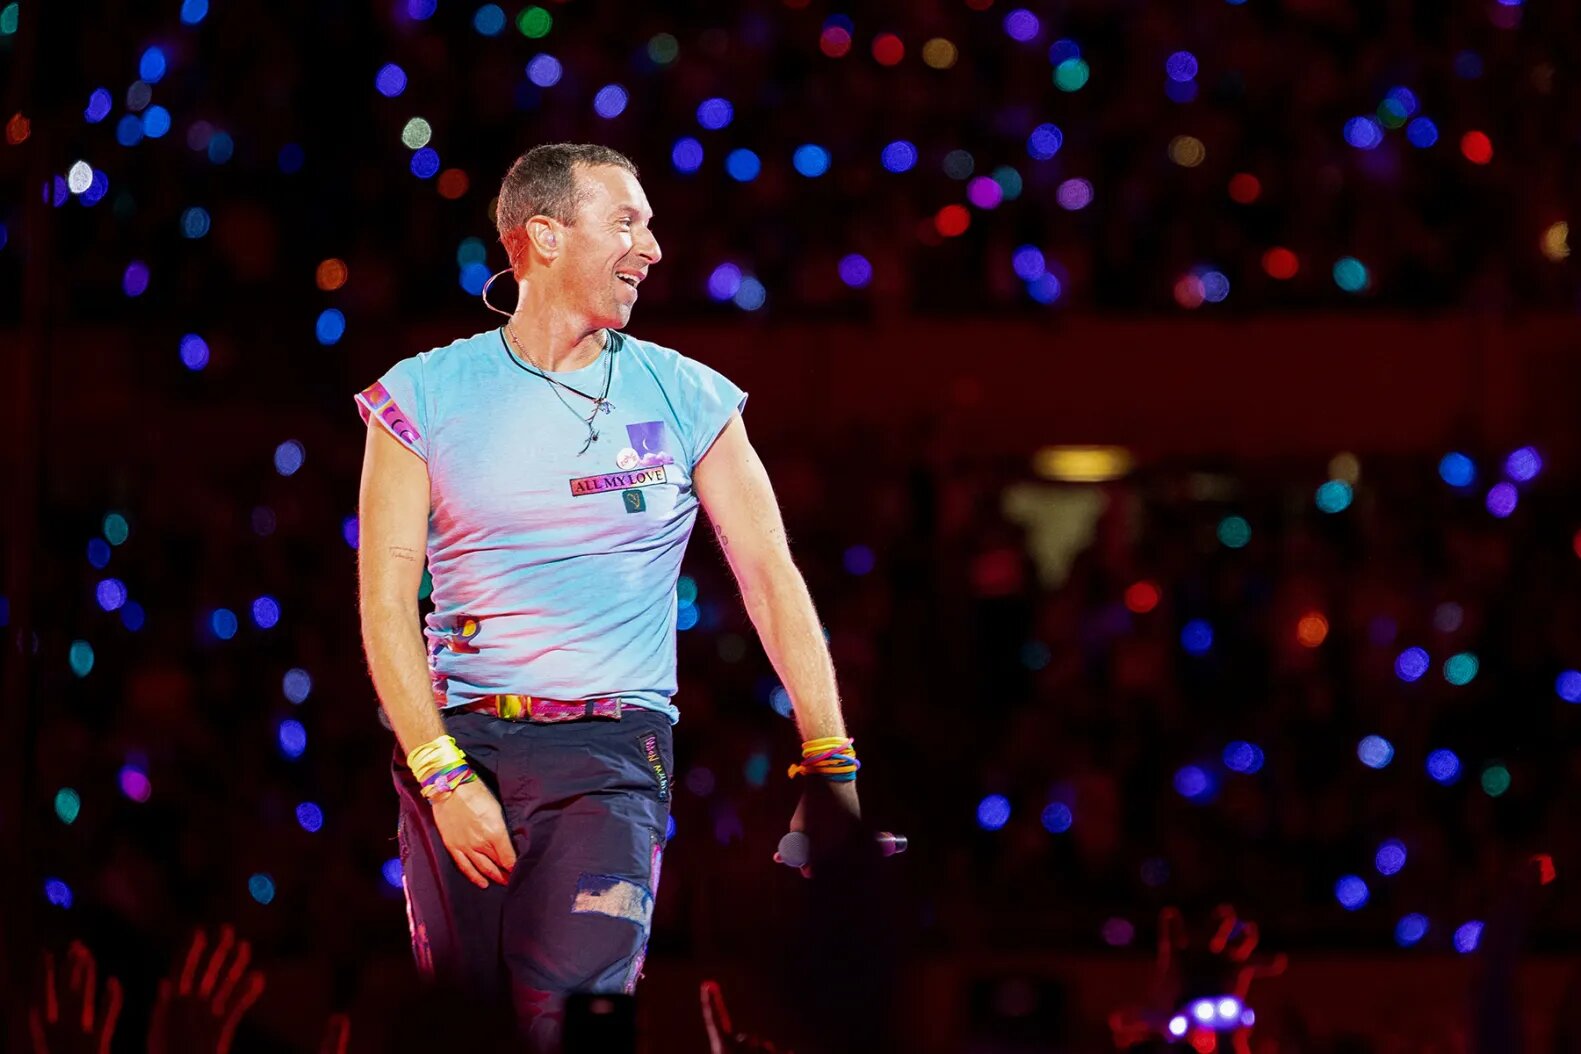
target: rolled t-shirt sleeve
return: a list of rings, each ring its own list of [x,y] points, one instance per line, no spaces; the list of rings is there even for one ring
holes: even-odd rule
[[[685,377],[683,414],[684,440],[689,465],[694,466],[710,448],[735,413],[744,410],[748,398],[747,393],[719,372],[697,361],[688,359],[684,361]]]
[[[426,405],[422,363],[414,356],[395,364],[377,381],[354,396],[361,418],[365,424],[371,420],[424,460],[428,460]]]

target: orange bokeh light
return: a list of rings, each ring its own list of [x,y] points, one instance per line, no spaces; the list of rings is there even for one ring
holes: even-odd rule
[[[1308,648],[1315,648],[1319,646],[1325,641],[1329,631],[1329,625],[1326,619],[1321,613],[1311,612],[1302,617],[1297,624],[1296,636],[1299,643]]]
[[[30,120],[19,112],[11,117],[6,126],[6,140],[9,145],[17,145],[23,142],[30,136],[31,128]]]
[[[316,285],[322,291],[333,291],[339,289],[345,285],[348,278],[348,270],[346,264],[338,258],[331,258],[323,261],[319,264],[316,273]]]

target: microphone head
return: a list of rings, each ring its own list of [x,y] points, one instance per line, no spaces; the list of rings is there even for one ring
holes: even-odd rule
[[[789,831],[778,842],[778,851],[782,864],[798,869],[807,865],[810,859],[811,842],[807,835],[800,831]]]
[[[906,836],[887,832],[879,832],[877,839],[883,856],[890,856],[905,852],[908,847],[908,840]]]

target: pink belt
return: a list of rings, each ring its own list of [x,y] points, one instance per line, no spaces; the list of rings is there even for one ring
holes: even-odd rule
[[[537,723],[551,723],[593,719],[619,720],[625,706],[618,697],[608,697],[577,701],[557,701],[516,694],[496,694],[483,696],[463,706],[464,710],[484,713],[507,720]]]

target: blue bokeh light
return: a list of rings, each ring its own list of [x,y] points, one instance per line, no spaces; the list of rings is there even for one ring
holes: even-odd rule
[[[1071,808],[1065,803],[1056,801],[1049,804],[1044,808],[1040,816],[1040,820],[1043,826],[1049,833],[1060,834],[1069,830],[1073,823],[1073,814]]]
[[[830,166],[830,154],[822,147],[815,144],[804,144],[796,149],[793,155],[793,166],[799,174],[809,178],[817,178],[825,174]]]
[[[1399,947],[1411,947],[1420,942],[1425,936],[1430,926],[1429,918],[1419,913],[1411,913],[1404,916],[1397,922],[1394,933],[1395,941]]]
[[[1417,681],[1423,677],[1431,665],[1431,658],[1428,652],[1420,647],[1410,647],[1401,652],[1397,657],[1394,666],[1396,676],[1401,680],[1409,683]]]
[[[1256,745],[1245,741],[1233,741],[1226,746],[1222,753],[1222,761],[1229,770],[1243,774],[1254,774],[1261,770],[1265,762],[1264,752]]]
[[[1376,735],[1368,735],[1358,743],[1357,754],[1362,763],[1373,769],[1381,769],[1387,767],[1393,759],[1395,752],[1392,743],[1383,737]]]
[[[1190,655],[1203,655],[1211,649],[1214,641],[1214,631],[1210,623],[1202,619],[1194,619],[1187,622],[1182,629],[1180,638],[1182,646]]]
[[[301,705],[308,697],[312,688],[312,678],[306,670],[299,668],[291,668],[282,678],[282,692],[291,703]]]
[[[893,173],[901,173],[911,170],[918,161],[918,151],[914,144],[905,140],[896,140],[886,145],[881,152],[881,163],[886,170]]]
[[[697,108],[696,117],[700,126],[708,130],[719,130],[731,125],[733,118],[733,107],[729,100],[719,97],[704,100]]]
[[[1405,845],[1397,839],[1391,839],[1381,844],[1375,854],[1375,868],[1381,875],[1390,876],[1397,874],[1406,865],[1408,854]]]
[[[1450,452],[1441,459],[1438,468],[1439,477],[1450,486],[1462,488],[1471,486],[1476,480],[1476,467],[1471,458],[1461,452]]]
[[[1461,761],[1453,751],[1446,749],[1440,749],[1432,752],[1426,760],[1426,771],[1433,780],[1444,785],[1451,785],[1458,779],[1461,772]]]
[[[336,344],[344,335],[346,328],[346,320],[344,315],[339,309],[330,308],[323,311],[318,317],[315,324],[315,337],[321,345],[328,346]]]
[[[990,794],[981,799],[976,810],[977,823],[983,830],[999,830],[1007,824],[1011,814],[1011,804],[1005,796],[998,794]]]
[[[673,167],[680,173],[692,173],[700,168],[704,159],[703,145],[694,137],[684,137],[677,140],[672,148],[671,157]]]
[[[304,724],[294,719],[285,719],[280,722],[277,735],[280,750],[284,756],[290,759],[297,759],[305,752],[307,745],[307,735]]]
[[[739,182],[749,182],[757,178],[761,170],[761,162],[757,154],[750,150],[742,148],[731,151],[726,160],[726,171],[731,178]]]
[[[324,815],[320,806],[312,802],[303,802],[297,806],[295,813],[298,824],[302,829],[311,833],[315,833],[322,829],[324,821]]]
[[[1029,156],[1036,160],[1047,160],[1055,156],[1063,146],[1063,134],[1060,128],[1053,124],[1046,123],[1038,126],[1028,137],[1027,148]]]
[[[1366,904],[1371,894],[1365,880],[1356,875],[1344,875],[1336,882],[1334,892],[1337,900],[1347,911],[1357,911]]]

